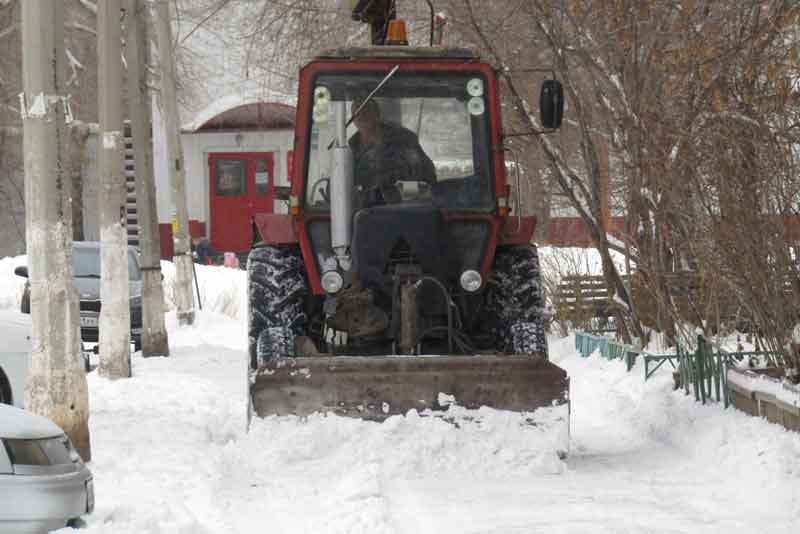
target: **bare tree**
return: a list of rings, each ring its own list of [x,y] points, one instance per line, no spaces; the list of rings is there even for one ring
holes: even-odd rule
[[[797,195],[797,28],[800,9],[795,2],[756,0],[732,3],[652,1],[613,2],[609,1],[571,2],[536,0],[516,3],[457,0],[450,1],[461,38],[478,44],[502,70],[515,123],[536,130],[530,69],[551,64],[565,86],[568,110],[565,138],[536,137],[559,191],[591,229],[595,244],[601,253],[608,286],[620,297],[622,311],[668,333],[690,338],[694,329],[681,329],[683,323],[711,326],[711,318],[734,310],[749,318],[776,350],[783,345],[788,326],[796,320],[797,292],[789,282],[797,268],[789,248]],[[637,285],[645,299],[634,302],[610,264],[607,250],[628,248],[637,266]],[[627,217],[626,242],[617,243],[602,225],[607,186]],[[603,184],[604,148],[608,150],[609,181]]]
[[[611,258],[612,241],[606,229],[605,197],[608,186],[606,153],[612,134],[608,125],[608,115],[598,101],[605,97],[600,88],[614,89],[615,81],[611,72],[588,72],[588,65],[581,65],[587,51],[575,48],[567,27],[558,16],[560,7],[535,0],[531,2],[518,2],[513,7],[504,2],[477,3],[470,0],[450,2],[461,38],[477,44],[500,70],[508,97],[507,116],[524,131],[535,132],[543,131],[531,102],[537,101],[534,81],[542,78],[537,69],[551,66],[564,85],[568,106],[567,135],[571,136],[572,143],[563,144],[547,136],[516,137],[514,144],[529,152],[537,147],[547,163],[547,172],[578,215],[587,226],[602,260],[604,276],[617,304],[616,312],[621,335],[629,341],[632,337],[643,339],[644,333],[633,308],[630,294]]]

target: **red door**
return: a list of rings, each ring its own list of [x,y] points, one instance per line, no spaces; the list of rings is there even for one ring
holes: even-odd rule
[[[231,252],[244,252],[250,249],[252,238],[251,221],[255,213],[271,213],[273,209],[274,165],[272,153],[209,153],[210,199],[210,246],[216,253]]]

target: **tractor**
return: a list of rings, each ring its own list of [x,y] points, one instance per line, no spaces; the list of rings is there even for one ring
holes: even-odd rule
[[[507,172],[497,72],[470,49],[407,46],[403,22],[395,18],[393,1],[356,2],[354,17],[372,24],[373,46],[344,48],[322,53],[300,70],[293,167],[286,196],[289,214],[262,214],[254,216],[254,244],[247,261],[249,301],[248,321],[251,411],[260,416],[329,412],[378,421],[413,410],[432,415],[448,409],[453,402],[467,409],[487,407],[529,413],[538,410],[561,410],[557,419],[569,427],[569,380],[565,371],[548,361],[544,301],[536,247],[531,244],[536,218],[521,214],[518,165],[515,196]],[[558,80],[545,80],[540,97],[542,126],[557,129],[563,112],[563,94]]]

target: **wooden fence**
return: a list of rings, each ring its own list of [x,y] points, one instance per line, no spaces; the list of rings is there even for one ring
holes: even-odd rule
[[[720,281],[701,277],[693,272],[659,274],[657,279],[646,283],[640,272],[629,276],[622,275],[622,280],[630,289],[635,311],[642,323],[652,328],[663,329],[665,321],[669,323],[673,318],[661,316],[663,308],[657,304],[662,295],[653,292],[651,284],[666,287],[673,305],[682,319],[694,324],[708,324],[715,330],[724,323],[732,324],[750,320],[748,314],[739,304],[734,294],[722,287]],[[603,276],[569,275],[562,278],[553,299],[556,321],[568,322],[575,328],[591,331],[611,331],[611,319],[621,304],[615,301],[614,294],[609,292]],[[791,289],[787,284],[787,291]]]

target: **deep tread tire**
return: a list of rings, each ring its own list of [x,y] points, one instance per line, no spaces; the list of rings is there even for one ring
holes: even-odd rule
[[[544,311],[544,301],[537,250],[535,246],[498,247],[495,255],[491,277],[488,283],[484,311],[484,318],[490,332],[495,338],[495,346],[503,352],[547,355],[546,322]]]
[[[256,369],[259,362],[290,353],[275,351],[284,346],[278,343],[268,342],[264,339],[259,343],[262,332],[275,332],[279,329],[286,328],[295,336],[306,335],[307,319],[304,306],[309,293],[305,267],[298,246],[284,246],[266,245],[255,248],[250,252],[247,263],[249,303],[248,322],[249,347],[251,368]],[[259,356],[258,349],[260,344],[265,352]]]
[[[256,345],[256,352],[257,362],[259,367],[265,363],[273,359],[283,357],[290,357],[294,356],[295,333],[289,328],[285,327],[267,327],[259,334]]]

